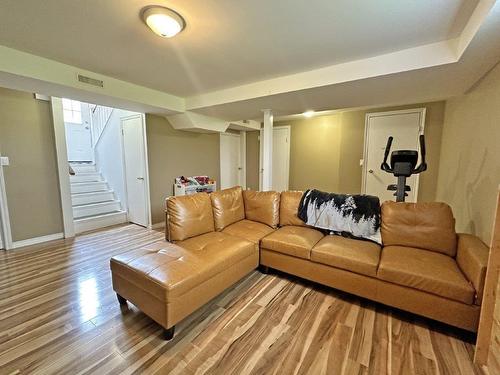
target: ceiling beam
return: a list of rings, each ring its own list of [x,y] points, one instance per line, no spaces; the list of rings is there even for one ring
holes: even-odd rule
[[[44,94],[62,97],[67,96],[78,100],[96,102],[105,105],[111,105],[122,108],[131,109],[147,109],[147,112],[168,114],[185,112],[185,99],[170,94],[131,83],[45,58],[3,46],[0,46],[0,84],[6,87],[17,89],[34,91],[35,88]],[[79,74],[103,81],[103,87],[98,87],[79,82],[77,78]]]

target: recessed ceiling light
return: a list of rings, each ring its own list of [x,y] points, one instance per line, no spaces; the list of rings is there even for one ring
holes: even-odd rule
[[[184,20],[177,12],[165,7],[155,6],[151,6],[145,8],[142,12],[142,17],[144,21],[153,32],[162,37],[170,38],[174,36],[184,29],[185,25],[186,25]]]
[[[313,116],[315,112],[313,110],[309,110],[302,113],[303,116],[308,118]]]

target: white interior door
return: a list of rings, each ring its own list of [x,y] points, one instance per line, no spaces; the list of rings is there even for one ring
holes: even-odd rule
[[[272,179],[272,186],[273,190],[281,192],[289,189],[289,168],[290,146],[290,126],[273,127],[273,136]]]
[[[0,216],[0,249],[4,249],[3,238],[3,227],[1,215]],[[1,201],[0,203],[1,205]]]
[[[220,188],[224,189],[242,185],[243,178],[242,177],[243,170],[242,163],[241,140],[239,134],[227,133],[221,133],[220,136]]]
[[[285,126],[273,127],[272,171],[272,189],[276,191],[285,191],[289,189],[289,171],[290,149],[290,141],[291,129],[289,125]],[[262,190],[262,180],[263,168],[262,161],[263,145],[262,141],[263,131],[261,128],[259,142],[260,142],[259,169],[259,189]]]
[[[127,117],[121,119],[123,142],[124,165],[127,195],[128,218],[130,222],[144,226],[149,226],[149,200],[146,150],[144,132],[144,123],[142,114],[133,116]]]
[[[92,149],[89,104],[85,103],[81,103],[77,101],[67,99],[63,99],[63,106],[65,129],[68,157],[68,161],[75,161],[92,162],[94,158]]]
[[[425,120],[425,109],[412,109],[399,111],[372,113],[366,115],[365,136],[364,164],[363,173],[363,193],[378,196],[381,202],[388,200],[395,200],[394,191],[388,191],[386,186],[397,183],[397,178],[391,174],[381,170],[381,166],[388,137],[393,136],[393,140],[391,151],[398,150],[419,150],[418,137],[423,133]],[[415,202],[418,195],[418,175],[413,175],[405,182],[411,189],[406,198],[406,202]],[[390,154],[387,162],[390,164]]]

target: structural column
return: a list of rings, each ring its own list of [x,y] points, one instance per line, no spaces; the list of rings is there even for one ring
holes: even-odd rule
[[[264,118],[262,135],[261,139],[262,145],[262,190],[267,191],[272,190],[272,161],[273,149],[272,151],[273,143],[273,117],[271,109],[267,109],[263,110],[264,114]]]

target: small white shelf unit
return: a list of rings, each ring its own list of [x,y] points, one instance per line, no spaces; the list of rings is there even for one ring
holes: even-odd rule
[[[174,184],[174,196],[190,195],[201,192],[205,192],[210,193],[216,191],[216,180],[211,183],[201,184],[188,184],[182,183],[177,178]]]

